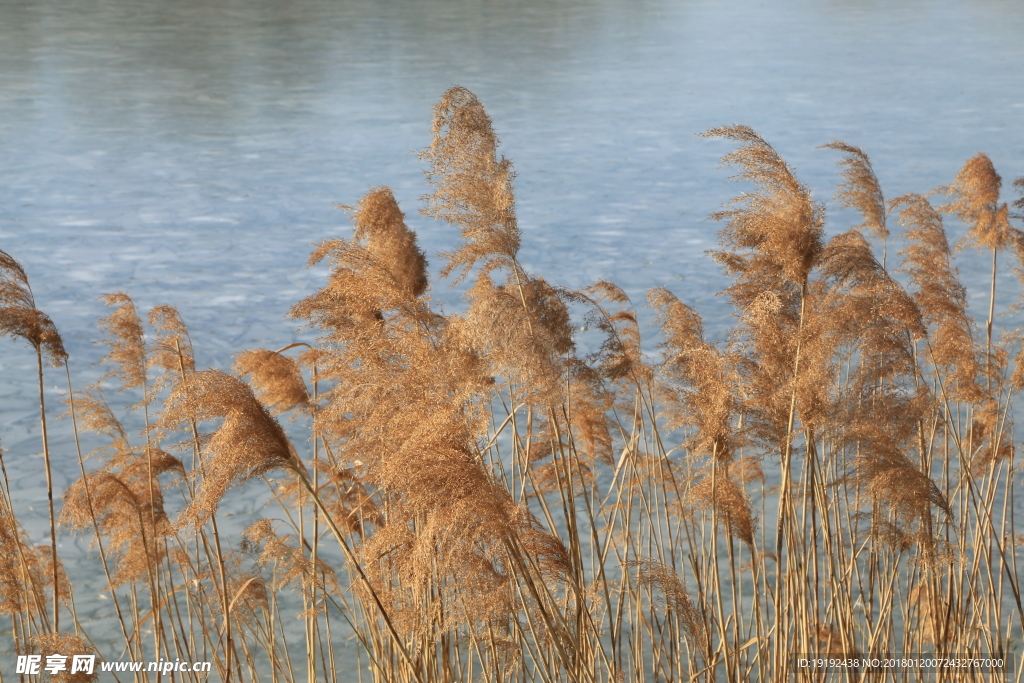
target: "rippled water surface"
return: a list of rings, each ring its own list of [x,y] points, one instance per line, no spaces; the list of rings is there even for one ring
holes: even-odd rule
[[[429,143],[431,106],[455,82],[476,92],[493,118],[505,155],[514,161],[524,264],[557,283],[575,287],[612,278],[640,302],[648,287],[664,284],[704,312],[713,335],[725,334],[730,312],[714,294],[725,281],[703,252],[714,246],[716,226],[703,219],[740,190],[716,164],[730,144],[695,136],[709,127],[747,123],[775,145],[823,201],[832,198],[837,153],[816,147],[839,138],[868,151],[888,197],[949,183],[966,158],[985,150],[1007,180],[1024,175],[1024,4],[1015,0],[589,0],[171,0],[0,0],[0,248],[19,258],[30,274],[38,305],[53,317],[68,343],[74,370],[83,381],[98,377],[95,319],[104,313],[96,297],[110,291],[127,291],[143,309],[162,303],[176,305],[192,328],[200,363],[225,367],[240,348],[282,345],[308,336],[284,318],[291,304],[318,286],[325,271],[304,266],[312,243],[349,232],[348,222],[333,204],[355,202],[370,186],[391,185],[429,255],[454,246],[456,230],[418,215],[419,197],[428,191],[416,153]],[[1,404],[7,465],[36,541],[45,536],[30,515],[43,509],[29,349],[0,340]],[[59,487],[75,476],[69,434],[56,434]],[[988,264],[968,257],[960,269],[983,298]],[[458,306],[458,292],[439,282],[433,292],[448,307]],[[845,229],[856,220],[849,212],[832,211],[831,230]],[[1019,291],[1004,267],[1004,308]]]

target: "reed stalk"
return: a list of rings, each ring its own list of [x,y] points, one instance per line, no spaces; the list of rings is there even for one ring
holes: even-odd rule
[[[373,188],[352,207],[353,234],[318,245],[310,261],[329,263],[328,281],[292,309],[309,341],[239,353],[232,372],[196,369],[191,338],[174,309],[155,308],[146,329],[126,294],[106,298],[119,308],[103,321],[112,376],[140,402],[125,408],[141,426],[140,445],[95,388],[76,394],[54,324],[37,309],[22,266],[0,251],[0,332],[28,341],[35,351],[50,531],[49,549],[32,547],[18,525],[4,461],[0,519],[0,612],[11,614],[9,637],[21,652],[93,651],[57,562],[54,488],[43,379],[43,357],[64,363],[81,479],[65,493],[62,522],[93,536],[128,657],[212,661],[222,683],[364,680],[382,683],[746,681],[874,681],[865,671],[808,672],[794,663],[796,653],[841,657],[897,652],[986,653],[1016,658],[1024,616],[1017,568],[1022,547],[1013,503],[1020,470],[1013,409],[1024,384],[1023,332],[997,335],[997,260],[1007,247],[1024,256],[1024,233],[999,197],[999,177],[984,154],[971,159],[944,191],[949,203],[937,207],[916,193],[886,201],[866,153],[840,141],[825,146],[842,153],[837,203],[858,210],[864,221],[843,232],[825,230],[825,210],[772,146],[749,127],[729,126],[706,133],[736,145],[723,159],[750,188],[711,217],[722,224],[716,259],[731,281],[725,292],[739,320],[729,339],[706,341],[700,314],[663,287],[647,296],[659,329],[652,340],[625,290],[607,281],[576,292],[549,284],[521,259],[512,163],[500,155],[491,120],[474,94],[456,86],[435,107],[424,214],[458,229],[458,246],[442,255],[442,273],[466,294],[463,311],[445,314],[432,300],[426,258],[389,188]],[[955,265],[964,255],[947,241],[943,216],[956,216],[991,267],[984,332],[972,317]],[[229,506],[240,497],[267,502],[238,536]],[[89,469],[78,435],[89,430],[108,437]],[[937,681],[994,681],[992,672],[946,672]],[[885,680],[910,681],[922,672],[900,671]],[[59,632],[67,613],[80,635]]]

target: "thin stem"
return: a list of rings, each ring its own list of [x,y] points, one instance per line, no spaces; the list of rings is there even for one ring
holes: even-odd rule
[[[42,437],[49,520],[49,528],[50,532],[53,593],[52,630],[54,634],[59,633],[59,579],[53,496],[53,484],[48,439],[44,390],[44,380],[42,350],[41,345],[35,347],[37,358],[40,415]]]

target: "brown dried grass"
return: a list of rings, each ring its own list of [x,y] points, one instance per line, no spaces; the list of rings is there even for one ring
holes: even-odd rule
[[[310,262],[329,261],[329,281],[291,310],[312,332],[301,356],[259,348],[238,353],[233,373],[196,369],[191,338],[177,310],[159,306],[144,320],[124,293],[105,297],[113,312],[99,323],[106,335],[108,375],[147,418],[140,436],[127,429],[97,387],[72,394],[75,424],[104,438],[91,470],[65,492],[62,521],[73,530],[92,529],[129,656],[212,660],[221,681],[333,679],[354,667],[376,682],[777,680],[797,653],[878,653],[926,647],[941,653],[1006,653],[1022,622],[1012,501],[1018,478],[1012,408],[1023,381],[1019,330],[999,340],[976,329],[943,224],[943,212],[967,225],[967,240],[999,257],[1024,251],[991,161],[978,154],[945,190],[951,202],[937,209],[916,193],[886,201],[866,153],[840,141],[825,146],[844,154],[837,202],[862,214],[862,224],[828,238],[823,207],[770,144],[744,125],[706,132],[738,144],[724,159],[752,189],[712,216],[723,223],[717,259],[733,282],[726,292],[737,312],[737,330],[726,342],[708,341],[698,312],[664,287],[648,294],[662,338],[656,363],[627,292],[607,281],[577,293],[554,286],[521,266],[511,163],[499,155],[492,123],[474,93],[455,86],[435,108],[425,214],[458,227],[462,244],[442,257],[456,284],[475,271],[463,314],[443,314],[431,302],[426,260],[389,188],[373,188],[351,208],[355,234],[318,245]],[[17,523],[5,481],[0,517],[0,613],[9,614],[17,647],[90,649],[56,629],[58,613],[75,614],[53,551],[32,547]],[[37,310],[20,263],[0,256],[0,329],[60,362],[65,357],[51,320]],[[253,496],[259,482],[276,504],[237,537],[224,533],[217,513],[230,496]],[[600,338],[588,356],[577,345],[580,322]],[[883,256],[889,240],[901,240],[899,269],[890,271]],[[899,214],[899,235],[887,223],[892,211]],[[168,453],[191,450],[192,464]],[[294,416],[286,429],[274,415]],[[296,641],[291,613],[303,629]]]

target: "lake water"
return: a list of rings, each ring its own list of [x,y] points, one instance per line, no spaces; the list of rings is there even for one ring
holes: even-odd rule
[[[600,279],[614,279],[640,303],[648,287],[665,284],[704,313],[711,336],[722,336],[731,322],[723,301],[712,296],[725,282],[704,251],[714,246],[717,227],[703,219],[740,190],[716,164],[731,145],[695,136],[708,128],[734,123],[749,124],[777,148],[823,201],[833,194],[837,153],[816,147],[838,138],[868,151],[888,197],[949,183],[965,160],[981,150],[989,154],[1007,182],[1024,174],[1024,6],[1017,0],[509,0],[35,0],[0,0],[0,248],[19,258],[30,274],[38,305],[53,317],[65,338],[79,385],[98,376],[95,320],[105,312],[97,297],[112,290],[129,292],[143,310],[161,303],[176,305],[192,329],[200,364],[226,367],[238,349],[279,346],[309,337],[284,318],[291,304],[321,284],[325,270],[304,267],[312,243],[349,232],[349,223],[333,203],[354,203],[369,187],[390,184],[429,255],[456,244],[456,230],[418,215],[418,198],[428,191],[415,151],[429,144],[431,108],[452,83],[471,88],[486,106],[518,175],[516,184],[525,266],[556,283],[579,288]],[[23,344],[0,341],[1,400],[5,459],[34,540],[42,540],[43,491],[32,397],[32,354]],[[73,452],[65,424],[55,428],[59,487],[74,478]],[[988,264],[967,254],[959,266],[984,309]],[[433,295],[450,308],[458,306],[460,293],[438,282]],[[1003,267],[1002,308],[1014,301],[1018,287]],[[832,232],[855,224],[850,212],[832,211]]]

